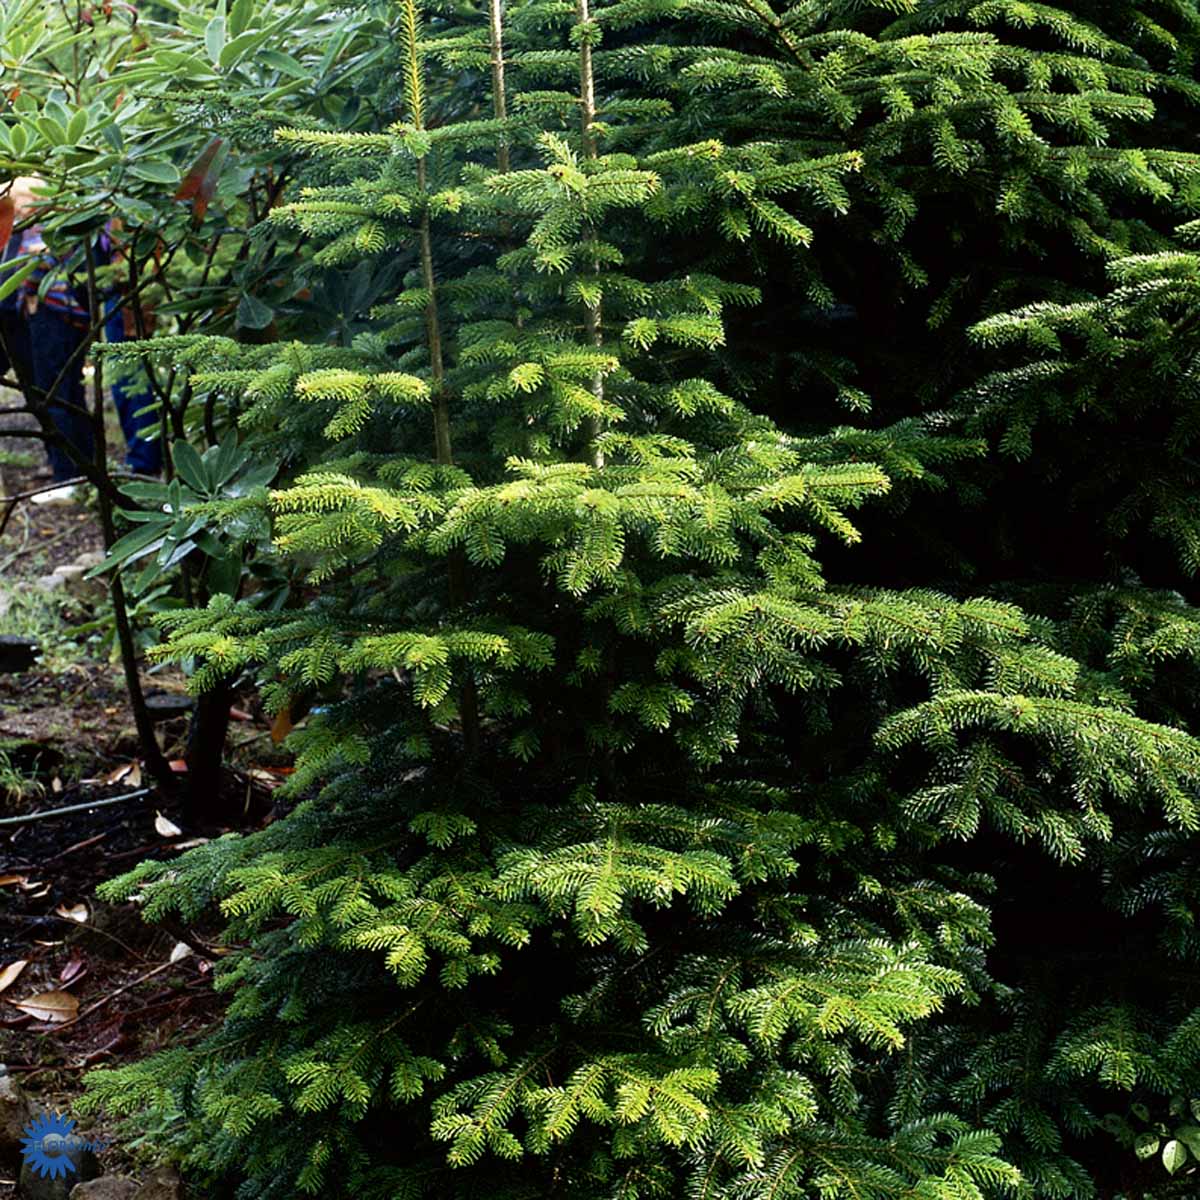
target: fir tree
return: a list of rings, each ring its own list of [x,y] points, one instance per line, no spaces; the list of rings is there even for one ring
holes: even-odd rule
[[[1097,12],[1024,4],[523,4],[431,20],[402,0],[395,18],[404,111],[377,133],[281,130],[328,173],[274,216],[318,242],[322,268],[393,255],[409,268],[403,287],[349,347],[166,337],[119,351],[165,357],[261,448],[286,448],[285,482],[213,510],[233,527],[251,511],[273,519],[276,547],[309,581],[304,605],[272,615],[226,597],[168,617],[165,654],[197,661],[197,686],[255,671],[278,709],[320,692],[323,710],[296,733],[295,811],[258,834],[214,840],[170,867],[144,863],[106,891],[188,919],[219,903],[234,947],[215,973],[230,1002],[223,1025],[199,1044],[93,1077],[94,1097],[118,1111],[170,1114],[192,1169],[241,1184],[238,1195],[797,1198],[1089,1196],[1093,1177],[1068,1140],[1096,1134],[1103,1113],[1077,1082],[1187,1093],[1194,1021],[1077,995],[1058,1013],[1003,978],[989,918],[990,881],[972,846],[1031,844],[1063,870],[1110,871],[1114,890],[1178,896],[1172,935],[1185,940],[1200,753],[1186,703],[1146,676],[1149,662],[1192,655],[1191,611],[1160,592],[1049,601],[1035,590],[934,577],[888,587],[886,554],[841,574],[872,506],[907,533],[926,488],[978,488],[994,467],[976,465],[999,423],[1010,451],[1041,413],[1093,416],[1089,391],[1046,392],[1045,380],[1102,374],[1123,423],[1144,371],[1107,373],[1135,309],[1143,358],[1166,354],[1170,312],[1188,307],[1189,272],[1146,205],[1186,209],[1198,164],[1134,131],[1191,97],[1185,48],[1132,5]],[[873,265],[878,309],[908,297],[926,329],[884,387],[883,353],[808,351],[793,326],[873,321],[847,265]],[[982,343],[1020,340],[1057,357],[1064,340],[1081,361],[1016,366],[948,404],[967,368],[955,331],[975,323]],[[1003,246],[956,279],[930,244],[933,229],[967,255],[988,236]],[[487,103],[459,109],[454,78],[489,79]],[[1115,296],[1073,297],[1114,258]],[[1191,544],[1177,506],[1150,506],[1173,540]],[[869,409],[877,391],[881,417],[860,430],[825,415]],[[1163,871],[1129,879],[1152,839]],[[1192,36],[1194,7],[1176,4],[1169,19]],[[1016,1048],[1040,1056],[1025,1075],[1013,1069]]]

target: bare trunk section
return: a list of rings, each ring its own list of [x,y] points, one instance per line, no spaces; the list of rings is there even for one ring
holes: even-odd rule
[[[582,147],[585,160],[595,160],[598,156],[594,127],[596,118],[595,81],[591,46],[587,27],[591,22],[589,0],[577,0],[577,21],[582,34],[580,41],[580,100]],[[585,305],[584,324],[587,340],[596,349],[602,348],[603,343],[601,303]],[[585,431],[588,447],[587,452],[590,463],[597,469],[604,467],[604,458],[597,442],[604,428],[601,418],[597,415],[586,422]],[[602,372],[597,371],[593,377],[590,389],[599,404],[604,400],[604,384]],[[596,232],[589,225],[584,236],[594,237]],[[593,261],[593,274],[599,275],[599,261]]]
[[[186,751],[187,775],[187,808],[189,816],[193,821],[205,815],[224,819],[236,815],[223,809],[221,793],[223,779],[224,751],[230,718],[230,708],[233,697],[228,682],[222,681],[199,696],[190,726]]]
[[[490,47],[494,116],[499,120],[507,119],[507,105],[503,48],[503,0],[489,0]],[[510,171],[510,156],[507,137],[501,133],[497,147],[497,168],[502,174]]]

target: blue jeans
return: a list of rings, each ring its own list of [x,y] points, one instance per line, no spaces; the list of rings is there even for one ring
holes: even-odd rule
[[[9,305],[0,310],[0,327],[12,361],[13,375],[27,377],[32,386],[34,403],[49,402],[49,414],[58,434],[88,461],[94,458],[94,443],[83,378],[84,357],[80,355],[65,374],[51,396],[50,391],[85,337],[85,329],[67,319],[61,312],[42,305],[28,318]],[[115,382],[111,388],[127,447],[126,461],[131,470],[146,474],[161,473],[161,443],[145,441],[140,434],[155,427],[155,413],[136,414],[152,401],[148,387],[131,387],[128,382]],[[54,479],[60,482],[77,477],[80,471],[63,448],[47,443],[47,454]],[[124,328],[120,310],[113,305],[107,318],[106,335],[110,341],[124,340]]]
[[[159,418],[154,410],[141,412],[154,402],[153,394],[146,382],[133,383],[127,379],[114,379],[111,385],[111,392],[126,442],[126,463],[130,470],[143,474],[158,475],[162,468],[162,446],[160,440],[149,441],[141,435],[156,429]],[[115,302],[109,302],[104,335],[109,343],[118,343],[125,340],[125,330],[121,307]],[[145,368],[137,367],[136,371],[141,374]]]
[[[94,443],[83,378],[84,357],[81,353],[63,375],[64,367],[85,339],[86,330],[72,323],[59,313],[41,305],[33,315],[25,319],[28,336],[29,368],[35,403],[48,403],[50,417],[59,434],[89,463],[94,458]],[[77,477],[80,473],[75,463],[61,447],[47,442],[47,452],[54,479],[60,482]]]

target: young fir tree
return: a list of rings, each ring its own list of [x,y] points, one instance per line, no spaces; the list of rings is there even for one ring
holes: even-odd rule
[[[403,115],[375,135],[286,130],[329,174],[277,214],[320,243],[319,266],[397,255],[411,266],[404,288],[350,347],[162,338],[142,349],[189,368],[194,388],[220,396],[248,434],[290,453],[286,484],[223,507],[224,520],[269,511],[280,550],[308,572],[306,603],[272,616],[226,599],[171,619],[167,652],[199,661],[198,686],[254,669],[279,708],[320,694],[321,710],[297,734],[296,811],[257,835],[217,839],[171,867],[141,866],[107,891],[142,896],[149,917],[221,904],[235,949],[216,972],[231,1001],[224,1024],[204,1041],[93,1078],[96,1098],[121,1111],[167,1113],[193,1168],[250,1196],[899,1197],[1087,1196],[1093,1185],[1060,1132],[1090,1135],[1100,1116],[1087,1097],[1048,1112],[1044,1096],[1096,1055],[1094,1039],[1014,1076],[1013,1039],[1037,1046],[1032,1008],[1008,1028],[1013,991],[989,969],[988,876],[954,845],[987,832],[1080,863],[1125,826],[1191,831],[1200,748],[1174,725],[1180,711],[1121,687],[1047,610],[921,588],[847,587],[821,563],[859,538],[851,512],[871,500],[908,534],[916,486],[963,479],[983,443],[916,419],[920,403],[942,402],[964,368],[945,330],[1003,301],[1073,285],[1109,253],[1161,244],[1138,204],[1185,202],[1191,160],[1130,132],[1173,78],[1121,42],[1142,10],[1075,14],[1053,6],[998,4],[524,4],[427,22],[409,0],[398,9]],[[922,286],[939,298],[918,310],[949,346],[805,352],[820,309],[880,333],[879,314]],[[865,410],[867,382],[899,423],[857,431],[825,418],[827,400]],[[942,279],[933,230],[965,254],[1000,239],[960,281]],[[460,104],[452,88],[461,75],[491,80],[487,106]]]

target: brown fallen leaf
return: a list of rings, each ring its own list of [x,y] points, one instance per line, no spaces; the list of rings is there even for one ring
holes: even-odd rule
[[[82,1056],[80,1060],[81,1064],[88,1065],[129,1044],[129,1039],[123,1030],[124,1018],[119,1017],[101,1028],[96,1035],[97,1039],[104,1039],[95,1049]]]
[[[81,973],[86,970],[83,958],[76,952],[68,961],[61,970],[59,978],[61,983],[67,984],[79,977]]]
[[[132,787],[139,787],[142,781],[142,774],[140,764],[135,761],[125,763],[95,780],[96,784],[111,785],[119,783],[126,783]]]
[[[6,875],[0,875],[0,887],[16,885],[22,885],[28,882],[28,877],[23,875],[8,874]]]
[[[248,777],[267,788],[272,790],[282,785],[284,778],[278,771],[270,768],[250,767],[244,772]]]
[[[51,1023],[62,1023],[70,1020],[78,1014],[79,1002],[77,998],[63,991],[53,990],[33,996],[21,1001],[10,1001],[14,1006],[39,1020]]]
[[[184,850],[208,843],[210,839],[206,837],[199,837],[175,843],[174,850]]]
[[[50,894],[51,886],[47,884],[38,891],[31,893],[30,899],[40,899]]]
[[[154,828],[159,835],[165,838],[172,838],[180,836],[183,831],[168,818],[164,816],[161,812],[157,812],[154,824]]]
[[[38,880],[34,881],[30,881],[27,877],[21,877],[18,882],[17,886],[23,891],[33,891],[44,886],[43,881]]]
[[[17,960],[8,964],[2,969],[0,969],[0,992],[6,990],[17,978],[21,973],[27,964],[27,960]]]
[[[56,914],[60,916],[82,924],[87,922],[89,916],[89,912],[87,906],[81,902],[69,907],[65,904],[58,905],[54,910]]]
[[[285,706],[275,717],[271,727],[271,739],[273,743],[279,744],[289,735],[293,728],[290,708]]]

